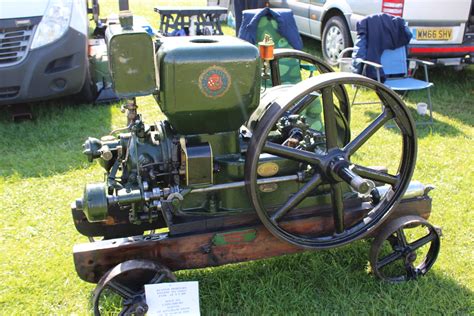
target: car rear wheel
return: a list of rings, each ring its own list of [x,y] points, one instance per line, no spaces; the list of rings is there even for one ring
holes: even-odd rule
[[[328,63],[332,66],[336,66],[338,63],[338,57],[342,50],[350,46],[351,46],[351,42],[350,33],[343,18],[339,16],[334,16],[329,19],[324,28],[322,38],[322,51],[324,59]]]

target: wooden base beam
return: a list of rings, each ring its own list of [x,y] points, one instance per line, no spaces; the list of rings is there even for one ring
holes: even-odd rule
[[[122,262],[133,259],[147,259],[159,262],[174,271],[179,270],[200,268],[254,260],[306,251],[304,249],[293,245],[276,238],[261,224],[236,226],[234,222],[231,228],[210,232],[204,232],[173,237],[166,233],[147,236],[139,236],[106,240],[97,242],[75,245],[73,252],[75,267],[79,277],[85,281],[95,283],[110,269]],[[322,215],[291,220],[281,225],[295,233],[299,232],[325,234],[334,230],[332,215]],[[417,198],[403,200],[397,205],[391,216],[386,222],[405,215],[418,215],[428,219],[431,209],[431,198],[425,196]],[[345,213],[345,223],[350,226],[364,216],[368,209],[360,209]]]

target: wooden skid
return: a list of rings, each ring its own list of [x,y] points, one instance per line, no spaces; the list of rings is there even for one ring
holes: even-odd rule
[[[122,262],[133,259],[148,259],[156,261],[175,271],[179,270],[199,268],[260,259],[305,251],[304,249],[285,242],[275,237],[261,224],[252,225],[232,226],[231,229],[184,235],[173,237],[166,233],[143,237],[139,236],[115,239],[76,245],[73,252],[75,267],[80,278],[88,282],[97,283],[101,276],[116,265]],[[334,230],[332,216],[325,216],[305,217],[288,221],[282,224],[285,228],[294,232],[317,232],[323,234]],[[422,197],[404,200],[398,204],[387,222],[401,216],[408,215],[418,215],[428,219],[431,211],[431,197]],[[361,209],[346,213],[345,218],[346,225],[351,225],[361,218],[366,213],[368,209]]]

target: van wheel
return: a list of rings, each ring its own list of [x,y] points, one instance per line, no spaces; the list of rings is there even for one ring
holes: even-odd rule
[[[338,63],[338,57],[342,50],[350,46],[351,42],[350,33],[343,18],[339,16],[332,16],[325,25],[323,32],[322,39],[322,51],[324,59],[328,63],[332,66],[336,66]]]

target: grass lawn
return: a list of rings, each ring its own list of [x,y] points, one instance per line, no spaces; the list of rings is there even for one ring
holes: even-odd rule
[[[418,281],[394,285],[380,282],[367,272],[369,241],[359,241],[337,249],[286,256],[271,259],[176,273],[179,280],[198,280],[200,284],[200,301],[203,315],[241,314],[245,315],[272,314],[474,314],[474,235],[473,231],[474,197],[474,65],[459,72],[446,68],[437,68],[430,71],[431,80],[435,83],[433,95],[435,126],[418,128],[418,159],[414,179],[435,185],[431,222],[444,228],[444,235],[440,255],[432,271]],[[86,238],[76,232],[70,214],[69,203],[82,194],[83,185],[103,180],[103,171],[97,163],[89,164],[81,153],[81,145],[88,136],[98,137],[107,134],[110,130],[123,126],[125,119],[118,104],[106,105],[74,105],[65,100],[35,104],[33,108],[35,120],[14,124],[4,110],[0,114],[0,315],[50,314],[55,315],[76,314],[85,315],[90,313],[89,299],[94,285],[83,282],[76,275],[72,260],[72,246],[77,243],[87,242]],[[152,97],[139,98],[139,109],[147,123],[163,117]],[[132,3],[132,12],[148,17],[156,28],[157,15],[153,11],[154,6],[165,1],[145,1]],[[101,1],[102,15],[118,10],[117,1]],[[369,148],[383,160],[384,139],[378,139]],[[321,47],[313,40],[305,38],[305,50],[318,55]],[[354,111],[354,121],[370,118],[368,110],[362,107]],[[414,93],[408,101],[413,113],[415,104],[423,95]],[[188,3],[192,1],[180,1],[172,4]],[[388,138],[395,137],[388,132]]]

